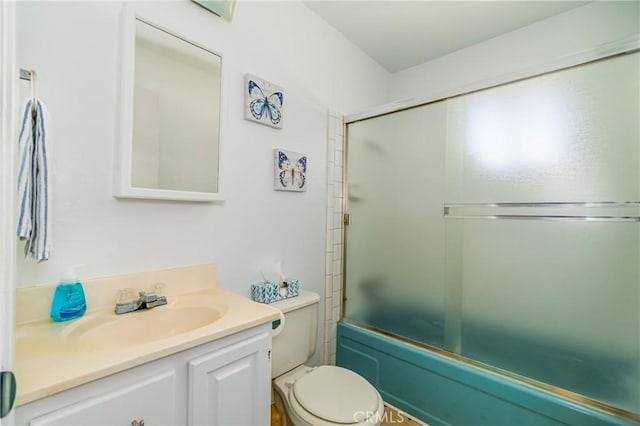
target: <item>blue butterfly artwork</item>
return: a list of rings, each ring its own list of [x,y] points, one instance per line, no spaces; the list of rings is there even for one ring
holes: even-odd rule
[[[307,179],[307,155],[296,153],[279,149],[275,149],[275,159],[276,163],[275,170],[275,180],[274,185],[276,190],[301,191],[306,191]]]
[[[246,93],[245,108],[245,118],[249,120],[255,121],[278,128],[282,128],[283,106],[283,94],[282,89],[247,73],[245,80]]]

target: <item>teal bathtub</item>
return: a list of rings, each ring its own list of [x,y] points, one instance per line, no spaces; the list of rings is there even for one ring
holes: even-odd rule
[[[555,394],[545,392],[420,348],[352,324],[339,323],[337,335],[337,365],[353,370],[363,376],[377,388],[386,402],[431,425],[477,426],[564,425],[588,426],[603,425],[632,425],[640,423],[576,403]]]

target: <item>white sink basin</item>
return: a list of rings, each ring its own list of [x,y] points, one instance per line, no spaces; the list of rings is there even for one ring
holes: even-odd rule
[[[89,315],[70,324],[62,330],[61,337],[79,345],[86,349],[105,349],[115,346],[142,344],[163,339],[183,333],[189,332],[208,325],[222,317],[225,310],[207,306],[172,306],[168,305],[119,315],[103,313]]]

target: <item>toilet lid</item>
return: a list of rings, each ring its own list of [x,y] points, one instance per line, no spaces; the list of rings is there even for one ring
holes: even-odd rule
[[[312,414],[331,422],[348,424],[364,420],[375,413],[378,408],[378,394],[374,387],[362,377],[351,371],[340,367],[330,366],[320,366],[298,380],[293,385],[293,395],[303,408]]]

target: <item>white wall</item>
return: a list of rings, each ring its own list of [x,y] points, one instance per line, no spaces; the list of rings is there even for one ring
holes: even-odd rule
[[[591,3],[494,38],[417,66],[395,73],[391,77],[390,96],[391,100],[439,97],[448,95],[460,88],[477,88],[478,83],[490,81],[495,83],[502,82],[500,77],[504,76],[509,79],[526,76],[528,72],[565,57],[596,48],[603,47],[610,42],[638,34],[640,30],[640,3],[629,1],[608,1]]]
[[[388,74],[303,5],[296,2],[238,2],[233,22],[223,21],[197,5],[186,2],[141,3],[145,9],[167,8],[177,30],[209,40],[208,48],[223,54],[223,100],[221,150],[221,185],[226,201],[222,204],[127,200],[112,198],[112,175],[116,128],[116,82],[118,67],[118,22],[122,4],[107,2],[21,2],[17,4],[18,26],[17,54],[19,67],[36,69],[39,75],[37,92],[51,112],[53,205],[53,254],[50,261],[38,264],[29,259],[18,260],[18,286],[56,282],[68,264],[81,263],[86,265],[82,273],[85,277],[117,274],[207,262],[218,264],[219,286],[247,296],[250,283],[260,280],[259,266],[282,258],[288,275],[299,278],[303,288],[322,292],[325,240],[327,111],[352,112],[386,102]],[[243,120],[243,77],[248,71],[285,88],[283,130],[279,130]],[[273,150],[274,146],[309,154],[308,191],[303,193],[273,191]],[[22,96],[28,96],[28,84],[21,84]]]
[[[0,186],[0,371],[12,371],[14,355],[13,346],[14,331],[13,326],[15,314],[14,304],[15,258],[16,254],[14,209],[16,196],[15,183],[14,177],[16,172],[14,157],[17,150],[13,140],[15,109],[11,107],[15,94],[15,76],[11,74],[16,69],[14,44],[15,38],[15,28],[14,24],[15,2],[0,2],[0,156],[0,178],[2,182]],[[0,420],[0,426],[13,424],[13,410],[8,416]]]

